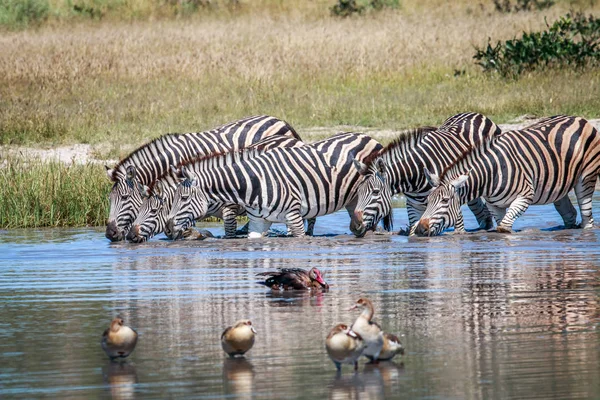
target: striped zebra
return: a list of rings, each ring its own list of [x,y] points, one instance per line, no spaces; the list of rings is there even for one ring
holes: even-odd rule
[[[432,174],[428,177],[436,188],[430,195],[428,207],[419,222],[416,231],[420,235],[437,235],[456,222],[460,205],[473,198],[483,197],[498,224],[498,232],[511,232],[514,221],[524,213],[530,205],[554,203],[567,228],[581,227],[590,229],[593,225],[592,208],[592,197],[597,179],[600,174],[600,136],[597,130],[583,118],[559,115],[545,119],[524,129],[506,132],[479,147],[474,148],[466,152],[439,176]],[[568,192],[574,188],[582,218],[581,224],[576,224],[577,213],[568,196]]]
[[[185,179],[180,168],[173,166],[170,170],[159,177],[149,186],[139,185],[143,200],[136,218],[127,236],[128,240],[137,243],[146,241],[163,230],[168,238],[173,238],[170,230],[166,224],[167,217],[170,210],[175,191],[179,183]],[[297,147],[305,145],[301,140],[290,136],[277,136],[268,137],[246,148],[265,150],[280,147]],[[221,209],[209,209],[205,217],[216,217],[224,219],[226,236],[231,237],[235,236],[237,227],[237,221],[235,217],[244,213],[243,208],[236,208],[234,215],[230,213],[225,219]],[[209,168],[218,168],[223,166],[231,160],[227,157],[214,157]],[[254,156],[254,152],[248,152],[249,157]]]
[[[500,133],[499,127],[488,118],[478,113],[461,113],[447,119],[439,128],[431,127],[424,127],[409,131],[397,138],[379,153],[367,158],[360,168],[366,175],[365,185],[358,200],[364,207],[374,207],[376,203],[388,202],[392,199],[384,199],[387,193],[380,190],[374,192],[367,189],[367,185],[381,185],[381,180],[384,176],[391,188],[391,195],[401,193],[405,194],[409,223],[409,235],[413,235],[418,221],[427,206],[427,197],[433,188],[424,175],[424,169],[440,171],[449,165],[467,149]],[[489,213],[481,199],[475,199],[468,203],[481,228],[488,229],[494,225]],[[461,214],[456,226],[458,232],[464,231]],[[378,168],[373,168],[372,163],[380,164]],[[360,206],[355,212],[361,212]]]
[[[158,138],[142,146],[123,159],[113,168],[106,167],[108,178],[114,183],[109,195],[110,205],[110,213],[107,223],[105,236],[112,241],[119,241],[124,239],[137,215],[139,208],[142,203],[142,197],[138,188],[138,184],[149,185],[168,170],[172,165],[204,155],[243,148],[264,138],[276,135],[288,136],[300,139],[294,129],[284,121],[270,116],[263,115],[245,118],[205,132],[180,134],[168,134]]]
[[[226,166],[216,169],[210,167],[214,157],[204,157],[195,161],[182,164],[181,168],[187,179],[178,186],[168,219],[175,238],[188,228],[195,219],[202,218],[210,208],[223,208],[223,214],[232,213],[231,207],[243,207],[250,220],[250,232],[265,233],[273,222],[285,222],[294,237],[303,236],[305,232],[303,220],[329,214],[345,207],[353,221],[351,228],[362,225],[354,222],[357,190],[363,178],[354,165],[354,159],[361,160],[373,153],[382,149],[381,145],[367,135],[356,133],[341,133],[316,145],[291,148],[276,148],[248,158],[247,153],[257,150],[248,150],[230,153],[216,157],[227,157],[232,160]],[[373,217],[374,225],[380,220]]]

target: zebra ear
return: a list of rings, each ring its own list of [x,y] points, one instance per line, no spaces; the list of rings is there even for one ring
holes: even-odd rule
[[[138,182],[137,185],[139,191],[143,199],[144,198],[150,197],[150,189],[149,187]]]
[[[425,167],[424,170],[425,177],[428,183],[434,187],[437,187],[439,184],[440,183],[438,174],[432,173]]]
[[[162,196],[164,192],[163,187],[163,182],[160,180],[156,180],[153,189],[154,194],[160,197],[162,197]]]
[[[104,165],[105,169],[106,169],[106,173],[108,177],[112,182],[113,178],[114,169],[113,169],[106,165]]]
[[[385,181],[387,172],[386,168],[386,164],[384,160],[382,158],[378,158],[375,163],[375,165],[377,172],[383,181]]]
[[[173,176],[178,179],[182,179],[185,177],[183,177],[181,168],[178,169],[176,166],[170,165],[170,171]]]
[[[129,165],[126,169],[126,177],[128,180],[132,180],[135,178],[136,174],[136,170],[135,166],[131,165]]]
[[[361,160],[354,159],[353,162],[354,167],[356,168],[360,175],[366,175],[368,169],[367,165],[360,161]]]
[[[459,175],[456,179],[453,180],[449,183],[456,189],[458,189],[462,187],[468,179],[470,172],[469,170],[467,173]]]

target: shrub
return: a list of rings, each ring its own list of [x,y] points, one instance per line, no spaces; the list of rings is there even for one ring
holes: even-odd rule
[[[0,25],[11,27],[20,27],[32,24],[39,24],[47,19],[49,14],[49,5],[48,0],[0,0]]]
[[[337,0],[337,3],[331,9],[332,16],[347,17],[356,14],[362,14],[367,11],[372,10],[378,11],[387,8],[399,8],[400,5],[399,0],[349,0]]]
[[[515,4],[512,4],[511,0],[493,0],[496,11],[504,13],[518,12],[523,11],[542,10],[547,9],[551,7],[555,4],[555,0],[516,0]]]
[[[475,48],[476,52],[473,59],[486,71],[496,71],[506,77],[511,76],[515,77],[524,72],[542,68],[571,66],[577,68],[593,65],[597,65],[600,60],[600,19],[591,15],[587,17],[580,13],[573,15],[569,13],[558,20],[550,27],[546,22],[547,30],[540,32],[524,33],[520,39],[514,39],[503,42],[499,41],[493,46],[490,39],[486,48]]]

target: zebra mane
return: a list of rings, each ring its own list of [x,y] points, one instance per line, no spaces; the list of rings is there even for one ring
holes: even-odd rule
[[[131,164],[130,160],[142,152],[146,149],[152,147],[157,147],[158,144],[172,137],[176,138],[182,134],[179,133],[168,133],[155,138],[139,147],[133,151],[128,155],[117,163],[113,169],[112,175],[110,177],[113,182],[116,182],[119,171],[124,170],[127,166]]]
[[[402,132],[390,143],[385,147],[379,151],[371,154],[365,158],[364,163],[370,165],[374,160],[383,155],[390,152],[395,151],[405,154],[420,143],[426,135],[437,130],[437,127],[427,126],[406,130]]]

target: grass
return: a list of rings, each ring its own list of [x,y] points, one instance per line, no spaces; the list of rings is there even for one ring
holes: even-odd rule
[[[473,61],[474,47],[486,45],[489,36],[494,40],[512,39],[524,30],[537,30],[567,12],[573,2],[564,1],[547,11],[506,14],[494,13],[492,2],[482,7],[469,1],[411,0],[401,1],[399,9],[348,18],[333,18],[328,11],[334,1],[291,2],[274,0],[240,1],[241,8],[220,5],[188,17],[152,7],[157,4],[182,4],[178,2],[150,2],[146,0],[92,0],[79,2],[105,9],[101,19],[70,15],[63,1],[51,0],[47,21],[34,28],[1,32],[0,43],[0,144],[36,146],[82,143],[94,144],[99,158],[119,158],[146,141],[168,132],[200,131],[253,114],[270,114],[287,120],[302,134],[316,127],[328,127],[311,141],[336,132],[338,125],[394,130],[423,125],[439,124],[450,115],[463,111],[479,111],[502,123],[524,114],[545,115],[564,113],[593,118],[600,116],[600,70],[558,70],[527,74],[516,80],[507,80],[493,74],[483,74]],[[16,180],[12,185],[33,187],[56,202],[74,202],[57,206],[47,200],[22,199],[23,204],[10,206],[3,191],[1,226],[51,226],[101,224],[107,216],[105,195],[109,188],[101,167],[95,165],[60,167],[52,162],[45,167],[38,165],[30,172],[16,168],[2,168],[3,180],[10,172]],[[86,200],[68,196],[69,189],[81,191],[75,169],[92,188],[85,192]],[[53,174],[60,176],[61,200],[45,184]],[[599,6],[589,6],[585,11],[597,13]],[[74,214],[67,224],[64,212]],[[90,214],[87,200],[95,205]],[[65,179],[75,179],[70,188]]]
[[[103,224],[108,214],[108,193],[110,188],[105,175],[99,166],[94,164],[81,165],[75,164],[70,165],[55,161],[49,162],[33,159],[25,159],[11,156],[5,159],[0,172],[0,228],[37,227],[94,226]]]

